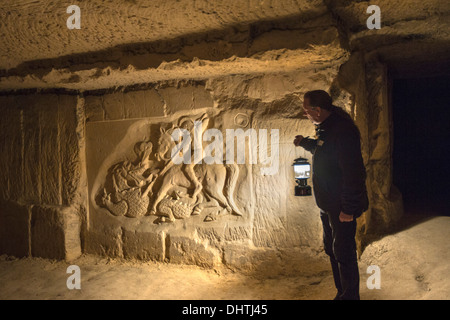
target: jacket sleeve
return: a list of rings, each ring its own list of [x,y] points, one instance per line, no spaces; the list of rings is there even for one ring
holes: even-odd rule
[[[314,153],[315,150],[317,145],[317,140],[315,139],[307,138],[303,138],[300,143],[299,146],[304,148],[306,150],[312,153]]]
[[[366,187],[365,183],[366,177],[366,173],[361,153],[360,136],[357,128],[353,125],[345,125],[339,130],[339,134],[337,137],[337,146],[338,164],[342,174],[341,209],[344,213],[358,217],[365,211],[367,210],[368,202]]]

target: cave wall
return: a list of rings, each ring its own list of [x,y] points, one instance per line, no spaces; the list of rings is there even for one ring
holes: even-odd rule
[[[215,78],[203,81],[169,81],[131,91],[85,93],[83,97],[86,114],[86,136],[87,172],[89,187],[89,225],[85,233],[86,252],[117,257],[196,264],[210,267],[220,263],[239,268],[251,268],[252,252],[257,256],[267,251],[293,247],[319,251],[321,244],[321,226],[313,197],[298,198],[293,195],[295,183],[293,177],[292,160],[302,155],[310,159],[310,155],[292,146],[292,133],[314,135],[314,127],[309,121],[301,118],[299,95],[319,85],[329,87],[339,71],[335,64],[320,71],[280,73],[260,75],[240,75]],[[279,170],[273,175],[263,175],[260,169],[268,166],[261,163],[259,156],[257,163],[251,165],[246,152],[246,164],[239,165],[239,179],[234,195],[236,204],[243,213],[242,217],[222,213],[213,221],[204,221],[210,210],[197,216],[156,224],[158,216],[147,215],[140,217],[115,217],[96,197],[105,185],[108,168],[127,159],[132,160],[137,157],[132,147],[142,139],[152,141],[153,151],[157,151],[160,128],[167,128],[187,117],[198,118],[204,113],[208,114],[210,123],[209,128],[219,128],[226,139],[225,129],[268,130],[269,138],[272,129],[279,129]],[[244,117],[245,126],[238,123],[237,117]]]
[[[295,183],[291,164],[296,157],[305,156],[311,160],[311,156],[292,145],[292,134],[314,135],[314,126],[301,116],[299,95],[318,87],[330,87],[339,70],[339,64],[331,64],[321,69],[268,74],[226,76],[198,81],[191,80],[167,81],[128,90],[99,90],[71,95],[46,93],[5,95],[1,97],[1,106],[7,115],[2,123],[4,153],[9,156],[3,158],[2,167],[7,174],[2,184],[1,226],[2,252],[18,256],[37,256],[60,259],[70,259],[84,252],[133,259],[167,261],[200,265],[209,267],[222,263],[238,268],[251,268],[254,260],[283,248],[293,247],[319,251],[321,244],[321,226],[313,197],[298,198],[293,195]],[[267,130],[279,129],[279,168],[274,175],[261,175],[262,161],[250,165],[246,153],[246,164],[241,165],[239,183],[234,195],[237,205],[244,213],[242,217],[226,214],[214,221],[204,221],[206,214],[155,225],[156,216],[143,216],[138,218],[116,217],[104,207],[99,206],[96,198],[112,165],[138,157],[133,149],[136,143],[150,138],[156,151],[160,127],[166,128],[186,117],[197,117],[205,112],[210,116],[210,127],[216,127],[222,130],[240,127],[244,129]],[[247,124],[243,127],[236,120],[237,115],[243,115]]]
[[[392,128],[388,70],[409,74],[448,65],[449,40],[446,31],[450,9],[439,1],[401,1],[401,7],[391,1],[381,1],[383,29],[369,31],[365,25],[367,2],[314,1],[270,3],[247,11],[238,6],[202,2],[198,21],[184,29],[173,19],[158,20],[161,8],[154,4],[139,12],[130,25],[112,30],[121,37],[111,37],[110,23],[104,26],[102,42],[95,38],[98,22],[94,14],[88,17],[86,27],[66,46],[72,34],[67,30],[58,34],[59,24],[48,26],[32,24],[34,30],[51,27],[57,37],[56,47],[42,47],[46,42],[15,35],[35,17],[39,3],[25,4],[21,10],[11,10],[3,21],[11,32],[2,32],[6,39],[0,73],[0,151],[0,254],[71,260],[83,252],[130,259],[166,261],[211,267],[220,264],[242,270],[253,270],[256,265],[280,265],[281,256],[294,247],[314,255],[321,251],[321,225],[313,197],[301,198],[293,196],[292,160],[300,156],[312,157],[291,144],[295,134],[314,135],[314,126],[300,115],[302,93],[315,89],[328,89],[336,104],[350,113],[361,131],[363,159],[368,173],[367,185],[371,207],[358,221],[358,241],[360,252],[374,235],[381,235],[402,215],[401,196],[392,183]],[[239,164],[238,182],[232,196],[243,215],[239,216],[216,204],[197,215],[161,222],[161,215],[148,215],[148,210],[129,210],[129,190],[122,189],[121,195],[113,194],[112,173],[117,165],[126,171],[137,164],[143,150],[151,145],[153,155],[158,149],[161,130],[179,125],[182,119],[195,120],[206,113],[210,128],[279,129],[279,171],[273,175],[261,175],[261,162]],[[139,8],[134,2],[117,4],[132,15]],[[138,22],[149,15],[159,22],[158,29]],[[91,4],[107,21],[117,14]],[[46,10],[44,20],[56,21],[51,10]],[[103,188],[110,198],[109,206],[103,203]],[[155,192],[161,188],[161,180],[155,181]],[[212,12],[223,18],[210,20]],[[156,170],[165,166],[156,161]]]
[[[81,252],[80,234],[82,209],[80,208],[83,182],[82,174],[83,170],[81,136],[83,126],[77,96],[64,94],[28,94],[24,95],[8,95],[0,97],[2,139],[1,144],[1,166],[0,243],[0,252],[17,256],[36,256],[59,259],[68,259],[78,256]]]
[[[391,184],[390,141],[392,136],[388,102],[389,93],[385,66],[374,57],[368,58],[360,54],[353,54],[347,62],[333,61],[318,68],[263,74],[222,76],[203,80],[175,80],[114,90],[99,90],[61,94],[45,93],[3,95],[1,104],[6,116],[2,124],[5,133],[3,167],[7,173],[2,184],[2,251],[11,255],[69,259],[83,252],[130,259],[166,261],[211,267],[222,263],[234,268],[252,269],[253,263],[283,248],[302,248],[310,252],[319,252],[321,247],[321,224],[313,197],[301,198],[293,196],[294,181],[291,164],[293,159],[303,155],[311,160],[311,155],[293,147],[292,138],[295,134],[314,135],[314,126],[301,116],[300,106],[303,93],[316,88],[328,88],[336,104],[350,112],[361,131],[363,156],[368,174],[367,182],[371,207],[358,221],[358,241],[360,250],[374,233],[381,232],[401,215],[401,199]],[[160,130],[177,124],[180,118],[199,118],[205,112],[211,119],[210,126],[222,130],[236,127],[235,117],[240,114],[247,116],[248,125],[242,129],[279,129],[279,171],[274,175],[260,175],[261,163],[245,164],[240,177],[245,187],[236,189],[234,196],[245,214],[241,217],[226,214],[213,221],[204,221],[206,215],[156,224],[157,216],[148,216],[148,210],[140,217],[117,217],[97,200],[113,166],[124,161],[134,161],[138,158],[133,148],[139,142],[149,140],[157,150]]]
[[[373,239],[393,228],[395,224],[401,217],[403,213],[403,206],[401,194],[392,182],[392,150],[393,128],[390,82],[387,64],[380,61],[380,57],[376,54],[370,54],[358,52],[352,55],[348,61],[342,66],[333,87],[337,98],[344,91],[350,96],[351,104],[351,114],[361,133],[361,145],[363,158],[367,174],[366,184],[369,198],[369,208],[365,214],[358,219],[357,242],[360,252]]]

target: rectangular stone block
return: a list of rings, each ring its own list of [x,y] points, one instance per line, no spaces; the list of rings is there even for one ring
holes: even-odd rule
[[[159,91],[165,102],[166,106],[167,114],[172,114],[178,111],[185,110],[191,110],[199,108],[206,108],[213,107],[214,103],[212,98],[209,93],[203,86],[195,86],[189,85],[189,86],[177,88],[175,87],[171,87],[159,89]]]
[[[107,94],[103,96],[103,107],[105,111],[105,120],[115,120],[124,119],[125,117],[124,110],[123,97],[123,93],[121,92],[114,92],[116,93]]]
[[[195,86],[194,88],[193,86],[194,106],[196,108],[209,108],[214,106],[214,100],[208,90],[206,90],[204,86]]]
[[[65,249],[65,260],[69,261],[73,260],[77,258],[82,254],[81,235],[81,218],[79,213],[77,209],[71,207],[67,208],[63,211],[64,218],[65,242],[64,241]]]
[[[147,232],[143,232],[137,231],[135,232],[124,230],[122,237],[123,243],[123,253],[125,258],[130,259],[135,259],[147,261],[151,260],[158,261],[164,261],[164,246],[165,244],[164,233]]]
[[[0,254],[6,254],[18,257],[25,257],[30,255],[30,227],[31,207],[27,205],[23,205],[8,201],[0,201]]]
[[[40,156],[39,160],[41,164],[40,166],[41,172],[40,176],[42,180],[41,199],[41,204],[52,205],[61,205],[60,161],[60,136],[58,122],[58,96],[54,95],[45,95],[41,97],[41,101],[39,108],[40,142]]]
[[[39,204],[41,196],[41,170],[40,147],[41,137],[40,126],[39,97],[36,95],[29,95],[25,96],[15,97],[23,111],[23,139],[24,143],[23,156],[24,156],[23,163],[23,192],[22,196],[24,201]]]
[[[118,257],[123,258],[122,243],[122,231],[120,227],[113,227],[95,226],[95,228],[91,228],[87,233],[86,232],[84,249],[86,253],[94,254],[103,256],[114,257]]]
[[[7,141],[9,140],[6,136],[8,128],[8,124],[9,120],[3,115],[0,119],[0,132],[2,133],[0,136],[0,154],[2,155],[0,158],[0,170],[3,174],[0,175],[0,199],[8,199],[9,197],[8,174],[9,176],[8,163],[6,157],[8,145]],[[0,96],[0,114],[4,115],[13,103],[12,97],[8,96]]]
[[[59,97],[59,112],[58,117],[59,121],[60,143],[61,180],[61,192],[62,204],[68,206],[73,202],[78,185],[81,171],[80,167],[79,148],[77,130],[78,125],[77,108],[77,96],[61,95]]]
[[[149,90],[133,91],[124,93],[124,110],[126,118],[136,118],[157,117],[164,116],[164,103],[162,99],[155,89],[147,89]]]
[[[31,220],[31,252],[32,256],[53,259],[62,259],[71,260],[81,255],[81,244],[80,235],[81,221],[75,209],[70,207],[33,206]]]
[[[104,119],[103,99],[102,96],[97,96],[91,95],[85,97],[85,110],[86,122],[92,122],[105,120]]]
[[[174,235],[168,235],[166,242],[166,255],[172,263],[195,265],[207,268],[212,268],[220,263],[220,253],[217,249],[210,247],[208,241],[200,241],[188,236]]]
[[[38,206],[34,206],[32,210],[31,225],[31,252],[32,256],[53,259],[65,259],[64,236],[64,220],[58,208]]]
[[[0,173],[0,199],[17,199],[23,194],[22,157],[22,148],[21,117],[21,110],[16,104],[14,96],[0,96],[0,134]]]

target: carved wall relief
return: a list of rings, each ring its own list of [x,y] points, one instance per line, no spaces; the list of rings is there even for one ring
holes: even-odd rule
[[[100,179],[95,195],[95,203],[100,207],[106,209],[110,215],[137,219],[143,217],[154,217],[153,224],[174,223],[178,219],[188,219],[192,216],[202,215],[203,222],[214,221],[225,215],[243,216],[242,210],[236,203],[236,190],[239,185],[240,164],[232,163],[226,163],[225,159],[220,163],[209,164],[194,158],[197,148],[202,148],[203,141],[191,143],[189,152],[184,151],[184,157],[191,157],[179,165],[174,162],[172,156],[178,145],[172,137],[176,129],[185,129],[191,137],[195,137],[194,125],[201,123],[201,134],[215,122],[207,113],[193,116],[183,116],[171,122],[151,123],[145,124],[149,128],[142,130],[149,133],[150,138],[146,137],[137,141],[128,137],[128,148],[132,147],[132,155],[128,160],[114,161]],[[244,113],[237,113],[229,119],[234,122],[234,126],[244,128],[249,125],[249,116]],[[221,126],[221,120],[217,119],[215,125]],[[126,147],[122,141],[120,147]]]
[[[107,208],[114,216],[124,216],[134,218],[146,215],[149,204],[149,198],[148,196],[158,171],[154,166],[155,162],[149,159],[153,146],[150,141],[137,142],[134,148],[136,155],[136,159],[134,162],[126,161],[121,162],[113,166],[110,170],[110,172],[106,178],[105,186],[101,194],[100,206]]]

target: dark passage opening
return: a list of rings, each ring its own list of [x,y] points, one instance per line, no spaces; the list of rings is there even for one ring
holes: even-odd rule
[[[445,76],[430,78],[404,79],[395,79],[393,83],[393,118],[394,126],[393,175],[394,183],[403,194],[405,213],[411,213],[435,215],[445,215],[450,216],[450,183],[450,76]]]

